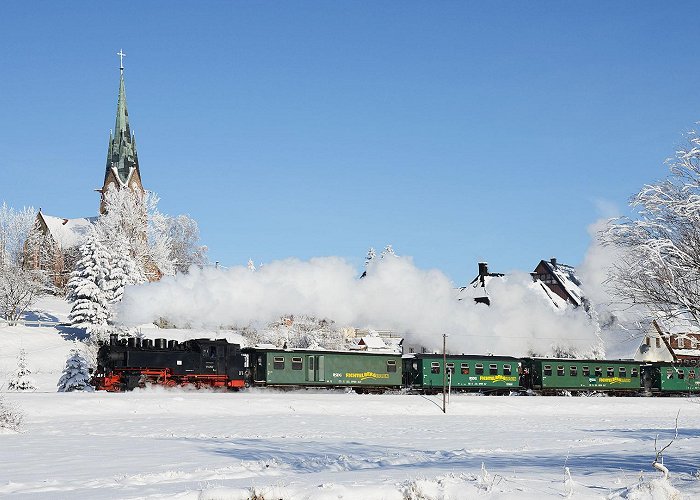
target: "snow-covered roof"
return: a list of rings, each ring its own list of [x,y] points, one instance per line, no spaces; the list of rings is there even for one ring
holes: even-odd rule
[[[567,301],[563,299],[558,295],[551,291],[545,284],[538,280],[538,281],[533,282],[530,288],[539,294],[546,296],[554,309],[566,309],[567,305]]]
[[[463,301],[461,300],[470,299],[476,301],[476,299],[484,298],[488,298],[487,288],[490,282],[495,279],[504,279],[504,275],[500,274],[491,276],[488,275],[483,277],[484,282],[483,286],[478,276],[468,285],[458,288],[456,291],[457,300]]]
[[[655,321],[661,331],[670,334],[700,334],[700,326],[687,317],[679,316],[680,317],[668,318],[656,318]]]
[[[359,338],[358,345],[365,345],[369,349],[386,349],[387,345],[381,337],[377,336],[367,336]]]
[[[96,217],[69,219],[52,216],[39,212],[39,217],[41,217],[45,224],[49,233],[55,242],[62,248],[66,249],[78,246],[84,242],[91,227],[97,219]]]
[[[576,273],[574,267],[567,265],[544,260],[542,261],[551,273],[557,280],[574,302],[577,307],[583,304],[583,293],[581,289],[581,282]]]

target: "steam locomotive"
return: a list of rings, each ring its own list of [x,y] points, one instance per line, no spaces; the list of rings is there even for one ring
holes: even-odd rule
[[[245,385],[243,356],[239,345],[230,343],[225,340],[195,339],[182,342],[163,339],[142,339],[134,337],[119,339],[117,335],[111,335],[109,342],[99,348],[97,359],[97,368],[93,377],[93,384],[99,390],[119,392],[151,384],[167,386],[184,386],[239,389]]]
[[[378,392],[403,389],[424,393],[439,392],[445,383],[454,391],[475,391],[492,394],[507,394],[513,392],[532,392],[543,394],[598,392],[623,395],[657,395],[700,394],[700,365],[663,362],[653,363],[630,360],[588,360],[553,358],[523,358],[483,355],[400,354],[359,351],[341,351],[276,348],[272,346],[241,349],[239,345],[222,340],[196,339],[180,342],[162,339],[119,338],[114,334],[108,343],[100,347],[93,385],[100,390],[119,392],[150,385],[222,388],[237,390],[248,385],[275,387],[348,387],[360,392]]]

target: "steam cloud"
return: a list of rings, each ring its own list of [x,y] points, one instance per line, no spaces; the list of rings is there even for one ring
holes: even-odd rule
[[[477,304],[470,300],[457,301],[454,286],[440,270],[419,270],[408,257],[395,257],[373,260],[364,279],[357,279],[357,270],[342,258],[328,257],[304,261],[290,259],[269,263],[254,272],[243,266],[229,269],[193,268],[189,274],[165,278],[160,281],[127,288],[119,312],[120,321],[132,325],[149,322],[165,317],[178,324],[189,324],[194,327],[210,328],[225,325],[243,326],[264,324],[288,314],[301,314],[332,319],[339,326],[393,330],[406,336],[406,342],[434,349],[441,348],[443,332],[448,334],[448,348],[451,352],[525,355],[531,350],[542,354],[551,352],[554,346],[587,351],[596,343],[595,327],[582,309],[556,309],[526,273],[509,275],[505,280],[492,280],[488,288],[492,306]]]

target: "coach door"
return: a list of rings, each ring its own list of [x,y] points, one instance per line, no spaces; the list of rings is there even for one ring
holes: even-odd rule
[[[322,355],[308,355],[307,358],[307,372],[306,381],[321,382],[325,381],[324,356]]]

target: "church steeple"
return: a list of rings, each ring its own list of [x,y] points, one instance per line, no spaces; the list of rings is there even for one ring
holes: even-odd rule
[[[101,192],[105,193],[110,184],[114,184],[117,189],[128,186],[134,189],[143,190],[141,183],[138,160],[134,135],[130,132],[124,80],[123,56],[127,55],[120,50],[117,54],[120,58],[120,79],[115,126],[114,131],[110,134],[104,184]]]

